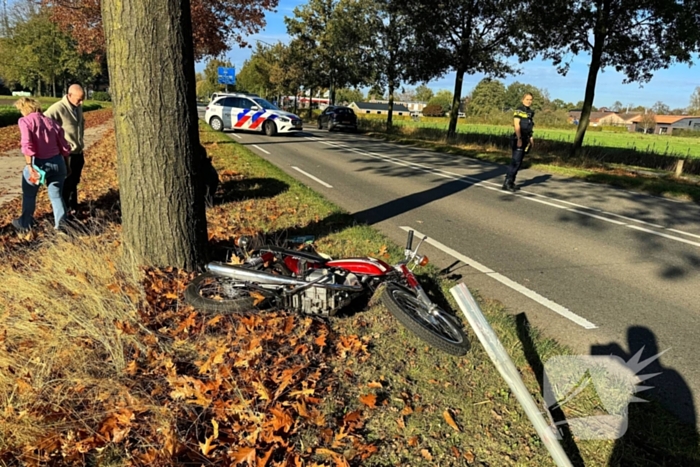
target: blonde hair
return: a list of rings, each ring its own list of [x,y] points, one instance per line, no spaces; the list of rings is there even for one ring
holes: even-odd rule
[[[15,102],[14,105],[22,114],[24,117],[32,113],[37,112],[41,113],[42,111],[40,102],[32,98],[22,97]]]

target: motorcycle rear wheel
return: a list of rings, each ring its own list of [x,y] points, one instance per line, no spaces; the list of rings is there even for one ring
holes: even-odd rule
[[[257,289],[236,280],[215,275],[210,272],[206,272],[194,278],[187,286],[184,293],[185,301],[198,310],[219,313],[237,313],[273,307],[272,301],[269,295],[262,293]]]
[[[438,307],[431,312],[427,306],[410,290],[396,283],[389,282],[381,296],[382,301],[389,311],[393,315],[408,329],[430,345],[449,354],[457,356],[465,355],[469,349],[469,343],[462,327],[457,319]]]

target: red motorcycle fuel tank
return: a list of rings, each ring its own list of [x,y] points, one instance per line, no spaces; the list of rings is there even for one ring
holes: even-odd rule
[[[348,258],[344,259],[332,260],[326,263],[327,267],[339,268],[344,269],[356,274],[374,276],[381,276],[385,275],[391,271],[392,267],[383,261],[373,258]]]

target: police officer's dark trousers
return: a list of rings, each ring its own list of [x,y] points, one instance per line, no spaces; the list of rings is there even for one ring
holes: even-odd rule
[[[525,152],[525,147],[524,142],[520,148],[517,147],[517,140],[512,142],[512,157],[510,165],[508,167],[506,178],[506,184],[514,184],[518,172],[522,164]]]

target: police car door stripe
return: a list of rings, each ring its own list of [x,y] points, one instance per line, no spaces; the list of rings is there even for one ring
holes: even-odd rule
[[[250,117],[247,115],[249,111],[249,109],[245,109],[237,115],[237,121],[235,125],[234,126],[235,128],[239,128],[243,126],[249,119]]]
[[[250,124],[249,129],[257,129],[260,124],[265,120],[264,116],[265,112],[263,111],[264,112],[259,112],[254,115],[251,119],[251,123]]]

